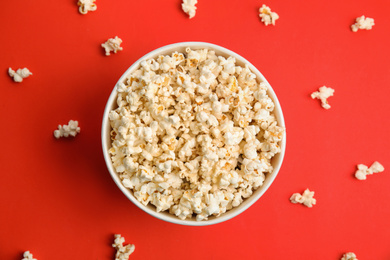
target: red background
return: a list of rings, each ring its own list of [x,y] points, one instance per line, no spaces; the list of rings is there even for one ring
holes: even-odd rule
[[[390,174],[389,143],[390,79],[390,2],[383,0],[313,1],[199,0],[196,16],[191,20],[181,11],[180,0],[117,1],[97,0],[97,11],[82,15],[78,13],[77,0],[57,1],[29,0],[9,1],[0,2],[0,72],[0,131],[1,145],[0,160],[0,259],[20,260],[24,250],[30,250],[38,260],[57,259],[114,259],[113,234],[120,233],[137,248],[129,259],[340,259],[344,252],[353,251],[360,260],[390,260]],[[133,205],[117,188],[106,169],[101,150],[100,134],[102,115],[108,97],[118,79],[132,63],[145,54],[161,46],[182,41],[202,41],[214,43],[235,51],[257,66],[273,87],[283,108],[287,129],[287,150],[282,168],[274,183],[261,199],[245,212],[234,219],[214,226],[198,227],[179,226],[155,219]],[[66,124],[70,119],[79,120],[82,132],[74,139],[54,139],[53,132],[59,124]],[[372,175],[362,182],[354,178],[357,163],[369,165],[376,160],[385,165],[385,172]],[[292,192],[302,192],[307,188],[314,190],[317,203],[312,209],[288,202]],[[329,111],[321,108],[319,101],[310,99],[310,94],[323,85],[334,88],[335,96],[328,99],[332,107]],[[281,16],[274,26],[265,26],[260,21],[257,10],[264,3]],[[117,35],[123,40],[123,51],[106,58],[100,44]],[[362,15],[374,18],[376,23],[371,31],[361,30],[354,34],[349,28],[355,18]],[[30,68],[33,74],[18,85],[7,74],[7,68]]]

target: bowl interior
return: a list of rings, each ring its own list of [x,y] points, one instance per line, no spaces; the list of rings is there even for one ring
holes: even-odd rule
[[[109,112],[117,107],[116,102],[117,93],[114,88],[108,100],[104,113],[102,127],[102,145],[104,157],[109,171],[114,181],[124,194],[137,206],[149,214],[162,220],[177,224],[197,226],[201,226],[214,224],[222,222],[232,218],[236,216],[244,211],[260,198],[269,187],[279,172],[284,156],[286,141],[286,135],[285,131],[281,144],[281,152],[272,158],[271,163],[274,168],[273,172],[267,174],[263,185],[256,190],[250,197],[246,199],[237,207],[230,210],[218,217],[210,216],[208,220],[198,221],[193,217],[190,219],[182,220],[167,212],[156,212],[155,207],[149,203],[146,207],[133,196],[133,192],[123,186],[114,168],[108,151],[111,147],[111,141],[110,136],[111,128],[110,123],[108,118]],[[262,74],[248,61],[239,55],[227,49],[213,44],[201,42],[183,42],[165,46],[155,50],[147,54],[134,63],[122,76],[116,84],[123,83],[130,74],[139,68],[141,61],[152,58],[156,58],[161,55],[169,55],[176,51],[184,53],[187,47],[196,50],[205,48],[214,50],[217,55],[227,57],[231,56],[236,58],[236,64],[242,66],[248,65],[252,72],[256,75],[258,82],[264,81],[268,83]],[[272,88],[269,86],[268,94],[275,104],[275,108],[274,112],[279,126],[285,127],[282,110],[278,100]]]

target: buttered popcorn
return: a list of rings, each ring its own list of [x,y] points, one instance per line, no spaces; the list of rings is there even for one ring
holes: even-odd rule
[[[175,52],[170,55],[142,61],[139,69],[135,71],[117,86],[117,108],[109,112],[112,146],[109,151],[113,164],[121,179],[124,186],[132,190],[136,198],[144,205],[153,204],[158,212],[167,211],[182,219],[190,218],[194,215],[198,221],[205,220],[210,216],[219,216],[228,210],[238,206],[263,184],[267,173],[274,171],[270,160],[281,151],[280,143],[284,134],[284,128],[279,126],[273,113],[275,105],[267,93],[268,85],[264,82],[258,83],[255,76],[247,66],[243,67],[237,65],[235,58],[217,56],[213,50],[204,49],[194,50],[187,48],[184,53]]]

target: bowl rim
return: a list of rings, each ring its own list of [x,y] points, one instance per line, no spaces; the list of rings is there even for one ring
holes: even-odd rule
[[[284,118],[281,106],[277,97],[273,89],[261,72],[251,63],[243,57],[236,53],[230,50],[215,44],[204,42],[190,41],[188,42],[180,42],[166,45],[158,48],[146,54],[133,63],[121,76],[115,85],[108,99],[104,110],[101,131],[101,138],[103,153],[107,168],[111,176],[118,187],[125,195],[125,196],[139,208],[152,216],[164,221],[176,224],[191,226],[206,226],[224,222],[239,215],[251,206],[266,192],[277,176],[283,162],[286,148],[286,130]],[[154,209],[145,206],[137,200],[128,188],[124,187],[112,164],[111,158],[108,152],[110,147],[107,141],[108,129],[110,128],[109,113],[112,109],[115,103],[117,95],[116,86],[124,81],[129,74],[139,67],[141,62],[148,59],[153,58],[167,51],[171,53],[180,48],[185,48],[187,47],[198,49],[211,49],[217,52],[222,53],[226,56],[231,56],[241,63],[248,65],[251,71],[255,74],[258,81],[266,82],[268,87],[267,93],[274,102],[275,106],[274,113],[277,119],[278,125],[285,129],[281,143],[281,152],[276,155],[278,161],[274,167],[273,172],[267,175],[262,186],[256,189],[250,197],[246,198],[242,204],[224,213],[220,216],[211,218],[207,220],[197,221],[194,218],[182,220],[175,215],[164,212],[158,212]]]

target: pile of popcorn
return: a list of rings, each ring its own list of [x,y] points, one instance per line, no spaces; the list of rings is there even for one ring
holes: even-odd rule
[[[140,68],[127,77],[125,81],[117,85],[117,108],[109,112],[112,146],[109,151],[114,166],[121,179],[124,186],[132,190],[136,198],[145,206],[150,203],[156,207],[157,212],[168,211],[183,220],[196,214],[196,221],[206,220],[211,215],[218,216],[239,205],[264,183],[266,174],[274,171],[270,160],[281,151],[280,143],[284,134],[284,128],[279,126],[274,114],[274,103],[267,93],[268,85],[264,82],[259,83],[247,65],[244,67],[236,65],[236,58],[217,56],[213,50],[206,49],[194,50],[186,48],[185,53],[175,52],[169,55],[142,61]]]

